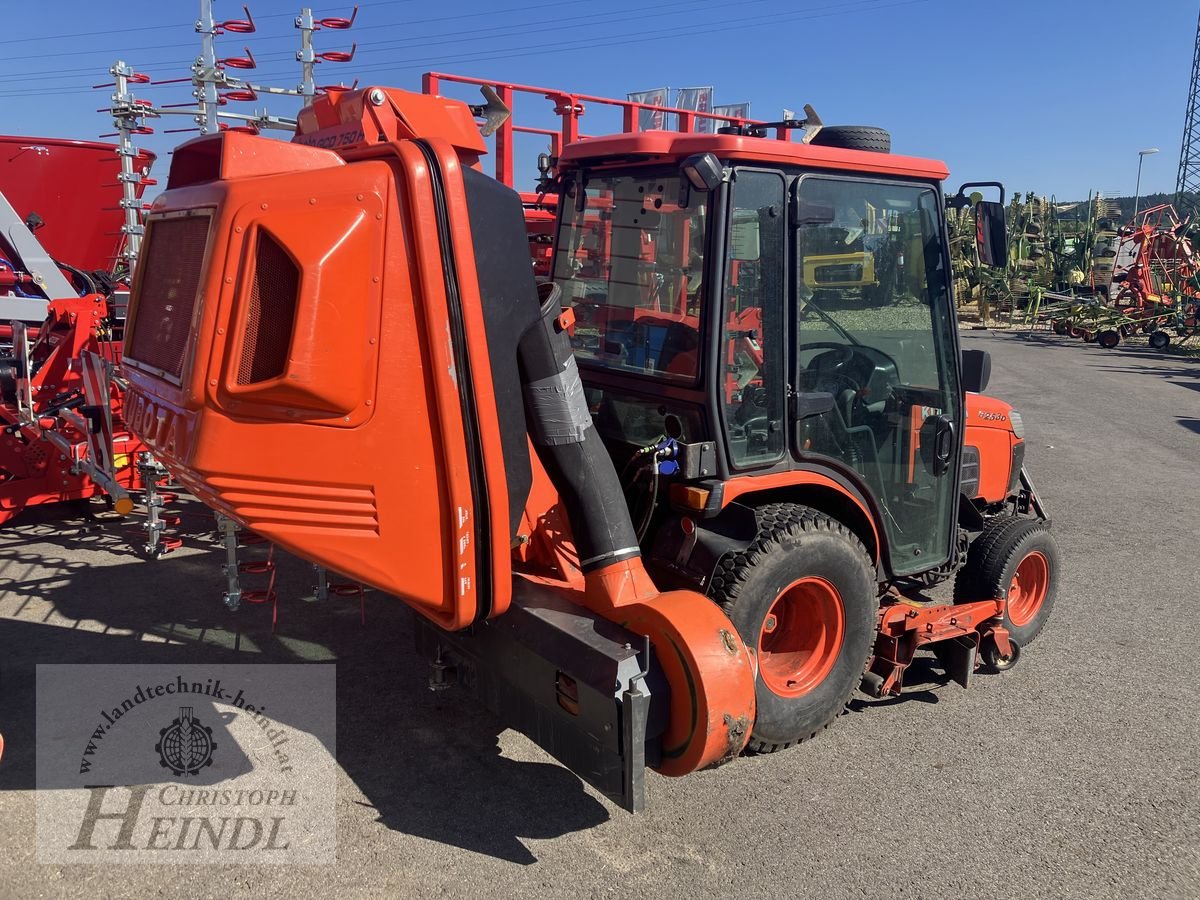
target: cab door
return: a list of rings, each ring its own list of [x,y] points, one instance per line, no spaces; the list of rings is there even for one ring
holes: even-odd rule
[[[893,574],[904,575],[935,567],[949,560],[955,527],[959,444],[962,416],[957,364],[957,337],[951,308],[939,191],[934,184],[805,174],[793,184],[792,215],[794,350],[793,382],[797,414],[793,451],[801,461],[832,462],[852,471],[877,500],[882,512]]]

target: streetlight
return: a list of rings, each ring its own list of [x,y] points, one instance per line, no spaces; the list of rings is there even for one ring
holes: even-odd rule
[[[1143,159],[1147,156],[1159,152],[1158,148],[1150,148],[1138,151],[1139,157],[1137,179],[1137,183],[1135,189],[1135,203],[1133,215],[1135,218],[1139,209],[1140,191],[1140,177]]]

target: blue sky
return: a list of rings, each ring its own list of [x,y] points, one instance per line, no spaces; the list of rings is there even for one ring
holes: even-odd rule
[[[435,6],[418,0],[363,0],[354,30],[317,34],[318,49],[339,49],[355,40],[361,45],[351,64],[321,66],[325,81],[350,80],[418,89],[421,73],[430,69],[608,96],[658,86],[714,85],[716,103],[752,100],[755,118],[777,118],[782,108],[812,103],[827,124],[874,124],[892,130],[895,152],[941,158],[950,165],[952,181],[1000,179],[1013,189],[1079,200],[1091,190],[1132,194],[1140,149],[1156,147],[1162,152],[1145,158],[1142,193],[1174,190],[1196,29],[1196,0],[1160,0],[1137,4],[1104,0],[750,0],[610,0],[448,0]],[[106,91],[87,89],[107,79],[106,69],[117,56],[160,79],[183,77],[199,46],[191,27],[198,5],[192,0],[124,0],[116,6],[88,0],[5,1],[21,9],[0,34],[0,129],[6,133],[87,138],[109,131]],[[227,56],[249,45],[268,84],[294,84],[299,66],[288,58],[299,42],[290,22],[303,0],[250,0],[259,33],[220,38]],[[144,138],[142,145],[161,154],[156,174],[165,181],[167,150],[190,135],[159,134]],[[188,87],[148,86],[140,95],[161,103],[187,101]],[[516,111],[522,121],[548,125],[536,99]],[[240,18],[241,3],[217,0],[218,18]],[[352,4],[313,7],[317,15],[348,15]],[[599,112],[593,113],[591,132],[613,130]],[[519,160],[529,159],[541,147],[525,146]],[[274,103],[272,112],[289,113],[289,103]]]

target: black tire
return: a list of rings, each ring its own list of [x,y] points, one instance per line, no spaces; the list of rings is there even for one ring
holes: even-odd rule
[[[1014,667],[1019,662],[1021,650],[1019,644],[1014,641],[1010,641],[1010,655],[1002,656],[995,642],[989,641],[980,646],[980,657],[985,665],[997,672],[1004,672]]]
[[[1045,627],[1055,600],[1059,566],[1059,554],[1056,542],[1047,524],[1042,520],[1004,516],[992,520],[970,546],[966,564],[957,575],[954,591],[955,602],[966,602],[995,597],[1008,597],[1018,568],[1029,557],[1039,553],[1046,563],[1046,580],[1044,594],[1028,617],[1019,614],[1013,622],[1014,609],[1006,608],[1004,624],[1014,642],[1023,647],[1033,642]]]
[[[1121,340],[1121,335],[1119,331],[1115,329],[1105,329],[1097,334],[1097,343],[1102,347],[1106,349],[1112,349],[1118,346]]]
[[[1065,321],[1059,320],[1054,320],[1052,324],[1052,330],[1057,335],[1063,336],[1068,335],[1069,327]]]
[[[1170,336],[1166,331],[1158,330],[1151,333],[1149,337],[1149,346],[1153,349],[1161,351],[1167,349],[1171,342]]]
[[[791,627],[778,626],[784,640],[794,639],[806,620],[804,604],[813,602],[803,593],[811,587],[832,592],[832,601],[841,611],[841,639],[838,645],[823,629],[818,636],[801,631],[805,641],[824,638],[828,642],[808,658],[824,657],[828,667],[809,673],[814,682],[797,695],[785,696],[770,686],[771,672],[763,663],[771,655],[760,652],[756,685],[757,717],[747,749],[755,752],[774,752],[816,736],[842,713],[861,681],[874,642],[878,607],[874,569],[862,543],[846,526],[812,508],[791,504],[770,504],[757,509],[758,536],[746,550],[726,554],[718,563],[708,594],[722,606],[747,644],[760,651],[778,639],[763,631],[773,610]],[[804,657],[776,646],[777,661]],[[784,611],[798,610],[793,618]]]
[[[815,146],[831,147],[887,153],[891,151],[891,137],[889,132],[884,129],[868,126],[825,126],[818,131],[810,143]]]

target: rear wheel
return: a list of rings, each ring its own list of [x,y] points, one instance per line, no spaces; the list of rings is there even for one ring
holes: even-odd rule
[[[969,548],[967,563],[957,576],[954,595],[957,603],[996,597],[1007,597],[1004,624],[1014,642],[1023,647],[1034,641],[1044,628],[1054,603],[1059,563],[1057,544],[1046,523],[1036,519],[1005,517],[991,522]]]
[[[1165,331],[1159,330],[1151,333],[1149,337],[1149,346],[1156,350],[1164,350],[1170,345],[1171,341],[1170,335]]]
[[[1097,337],[1097,341],[1100,346],[1106,349],[1112,349],[1118,346],[1121,340],[1121,335],[1119,331],[1115,329],[1107,329],[1100,332]]]
[[[873,567],[861,542],[844,525],[813,509],[791,504],[771,504],[756,510],[760,532],[748,549],[722,557],[708,592],[730,617],[745,642],[758,650],[757,716],[748,747],[755,752],[772,752],[813,737],[829,725],[843,710],[859,684],[874,641],[877,604]]]

